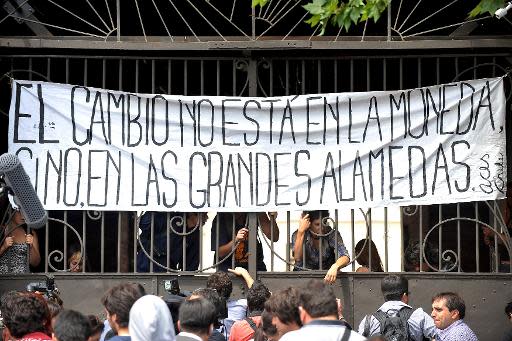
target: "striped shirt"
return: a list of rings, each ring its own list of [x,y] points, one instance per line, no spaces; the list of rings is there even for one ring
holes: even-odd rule
[[[437,329],[437,334],[436,341],[478,341],[477,337],[467,324],[464,323],[463,320],[457,320],[449,326],[443,330]]]

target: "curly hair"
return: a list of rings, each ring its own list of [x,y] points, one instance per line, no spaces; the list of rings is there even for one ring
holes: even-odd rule
[[[227,300],[230,296],[232,291],[232,282],[227,272],[219,271],[210,275],[207,280],[206,285],[207,288],[215,289],[219,295]]]
[[[192,296],[199,296],[204,298],[211,302],[215,306],[217,314],[217,319],[220,320],[224,319],[228,317],[227,307],[225,298],[220,296],[215,289],[209,288],[199,288],[192,291]]]
[[[248,312],[263,311],[266,300],[271,296],[271,294],[267,287],[260,281],[256,280],[248,291],[247,296]]]
[[[48,308],[43,298],[34,293],[25,293],[9,292],[2,297],[0,308],[5,326],[9,329],[11,335],[16,338],[22,338],[24,335],[35,332],[41,332],[46,333],[46,329],[45,325],[51,320]]]

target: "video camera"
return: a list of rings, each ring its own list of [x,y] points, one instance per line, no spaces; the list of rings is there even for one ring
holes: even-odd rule
[[[37,292],[43,295],[44,298],[48,300],[54,300],[58,303],[62,302],[59,296],[60,293],[58,289],[55,285],[55,278],[51,275],[47,275],[45,281],[35,282],[29,283],[26,287],[27,292]]]

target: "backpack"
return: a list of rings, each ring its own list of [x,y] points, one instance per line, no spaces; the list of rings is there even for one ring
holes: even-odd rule
[[[387,341],[408,341],[410,340],[408,323],[407,322],[412,314],[414,309],[407,307],[402,307],[394,317],[389,314],[379,310],[372,314],[380,323],[380,335],[384,337]],[[366,317],[364,335],[365,337],[369,336],[370,330],[370,326],[371,316]]]

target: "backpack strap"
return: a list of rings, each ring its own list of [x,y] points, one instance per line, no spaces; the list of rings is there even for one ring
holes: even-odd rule
[[[350,329],[345,327],[345,330],[342,336],[340,341],[349,341],[350,339],[351,331]]]
[[[250,317],[246,317],[244,320],[249,324],[252,329],[256,332],[257,328],[256,324],[255,323]]]
[[[407,334],[410,341],[410,337],[409,326],[408,321],[414,311],[412,308],[407,307],[403,307],[399,312],[400,319],[402,320],[407,327]]]
[[[388,314],[382,311],[379,310],[372,314],[378,321],[380,326],[380,332],[382,335],[383,331],[384,325],[385,320],[389,317]]]
[[[371,316],[373,315],[366,315],[365,320],[363,335],[365,337],[369,337],[371,325]]]

